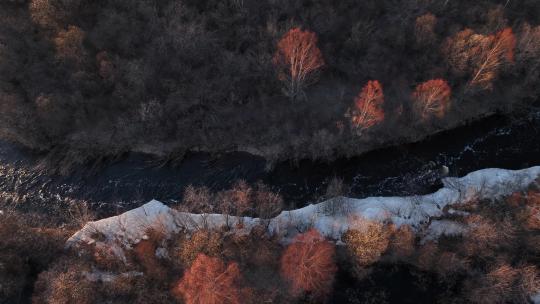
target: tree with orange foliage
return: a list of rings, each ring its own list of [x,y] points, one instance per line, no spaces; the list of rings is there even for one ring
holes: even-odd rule
[[[427,119],[433,116],[441,118],[443,117],[450,103],[451,89],[446,81],[442,79],[435,79],[424,82],[418,85],[412,95],[412,97],[414,104],[414,108],[417,114],[423,119]]]
[[[494,35],[489,36],[489,42],[481,57],[476,62],[476,68],[472,78],[469,83],[470,85],[485,88],[491,88],[492,82],[496,77],[499,69],[502,64],[506,62],[514,62],[514,51],[516,43],[516,40],[511,28],[507,28]]]
[[[173,291],[178,298],[182,297],[187,304],[219,304],[226,303],[231,304],[242,303],[242,292],[239,283],[241,275],[238,265],[234,262],[226,265],[218,258],[209,257],[203,254],[199,254],[191,266],[186,272]]]
[[[350,118],[352,128],[356,131],[359,135],[371,127],[382,122],[384,120],[385,114],[383,108],[384,98],[382,86],[379,81],[375,80],[367,83],[355,100],[354,107],[348,110],[346,116]]]
[[[298,296],[305,292],[317,297],[322,297],[329,293],[333,283],[335,273],[337,269],[334,260],[335,249],[333,245],[324,239],[317,230],[312,229],[302,234],[299,234],[287,248],[284,253],[281,260],[281,272],[283,277],[291,283],[292,294]]]
[[[274,64],[279,68],[279,79],[285,84],[284,93],[293,100],[297,98],[299,94],[303,93],[303,88],[308,85],[316,79],[316,73],[320,68],[324,66],[324,60],[322,54],[317,45],[318,39],[315,33],[308,31],[304,31],[299,28],[292,28],[286,33],[278,43],[276,52],[273,59]]]
[[[471,73],[471,78],[467,86],[467,90],[472,88],[491,89],[493,80],[497,77],[502,67],[507,63],[513,63],[514,59],[514,51],[516,43],[515,37],[511,28],[506,28],[496,34],[487,36],[474,33],[472,30],[468,29],[460,32],[453,37],[447,40],[443,48],[445,54],[454,71],[460,74]]]

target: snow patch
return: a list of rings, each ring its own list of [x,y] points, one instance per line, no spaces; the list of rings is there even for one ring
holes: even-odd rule
[[[422,241],[423,242],[437,240],[441,236],[456,236],[461,235],[466,232],[467,228],[464,224],[449,220],[433,220],[427,229],[427,232]]]
[[[493,199],[524,189],[536,180],[540,174],[540,166],[520,170],[486,169],[473,172],[461,178],[443,178],[444,187],[434,193],[420,196],[398,197],[371,197],[360,199],[337,197],[315,205],[311,204],[303,208],[283,212],[274,218],[269,220],[246,217],[240,217],[218,214],[194,214],[177,211],[166,206],[157,200],[153,200],[140,207],[116,216],[88,223],[67,241],[68,247],[81,242],[88,243],[96,242],[96,238],[102,238],[104,242],[124,245],[128,248],[146,237],[148,229],[153,228],[163,232],[167,235],[182,230],[191,231],[201,228],[243,227],[241,232],[247,232],[256,225],[265,225],[270,233],[278,234],[285,243],[297,233],[312,227],[317,229],[321,234],[338,241],[343,233],[349,228],[353,217],[361,217],[378,221],[391,221],[397,226],[408,224],[417,229],[432,218],[441,216],[445,206],[477,199]],[[428,233],[428,238],[451,233],[458,233],[460,229],[453,224],[442,221],[433,221],[430,226],[433,231]]]

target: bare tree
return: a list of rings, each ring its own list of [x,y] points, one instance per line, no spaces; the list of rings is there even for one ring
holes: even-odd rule
[[[215,209],[212,204],[213,196],[209,189],[206,187],[196,187],[192,185],[188,185],[185,189],[181,208],[189,212],[206,213],[211,213]]]
[[[317,45],[318,39],[315,33],[308,31],[304,31],[299,28],[293,28],[288,31],[278,43],[277,50],[273,58],[274,64],[279,68],[279,78],[285,85],[284,91],[287,96],[294,100],[298,98],[298,95],[303,94],[303,88],[316,80],[316,73],[320,68],[324,66],[324,60],[322,54]]]
[[[516,42],[514,35],[511,28],[507,28],[494,35],[489,36],[488,43],[481,55],[475,62],[476,64],[476,68],[472,77],[469,83],[472,86],[477,86],[483,88],[491,88],[492,82],[496,77],[500,68],[504,62],[513,62],[514,58],[514,50]]]
[[[450,103],[451,89],[446,81],[442,79],[435,79],[424,82],[418,85],[412,95],[412,97],[414,104],[414,108],[417,114],[424,120],[434,116],[440,118],[444,116]]]
[[[344,184],[343,179],[334,176],[329,182],[327,186],[326,192],[324,197],[326,200],[324,203],[320,204],[322,213],[328,215],[345,215],[348,211],[349,204],[348,204],[346,199],[342,197],[346,193],[346,188]]]
[[[268,187],[261,183],[258,183],[254,199],[254,207],[253,207],[256,211],[258,218],[265,219],[268,224],[270,218],[275,216],[282,211],[284,202],[280,194],[271,191]]]
[[[351,126],[356,131],[359,136],[361,134],[366,130],[383,121],[385,116],[383,108],[384,98],[382,86],[379,81],[375,80],[367,83],[355,100],[354,106],[347,111],[346,116],[350,118]]]

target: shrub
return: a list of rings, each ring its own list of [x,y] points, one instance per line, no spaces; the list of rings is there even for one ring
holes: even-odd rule
[[[200,213],[209,213],[213,212],[214,208],[212,201],[213,196],[210,191],[207,187],[196,187],[192,185],[189,185],[185,188],[182,203],[182,208],[187,208],[189,212]]]
[[[60,263],[50,270],[40,274],[36,286],[36,292],[33,297],[33,303],[45,303],[56,304],[73,303],[90,304],[98,302],[99,296],[98,286],[95,282],[91,282],[85,277],[84,272],[89,272],[89,267],[79,262],[67,259],[66,263]]]

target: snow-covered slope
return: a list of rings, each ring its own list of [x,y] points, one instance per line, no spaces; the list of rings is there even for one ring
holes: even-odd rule
[[[338,197],[321,203],[290,211],[285,211],[273,219],[263,219],[244,217],[237,217],[219,214],[194,214],[176,211],[155,200],[120,215],[88,223],[68,240],[68,247],[80,242],[91,243],[98,239],[121,244],[128,247],[144,238],[149,228],[156,228],[168,233],[176,232],[182,229],[193,230],[203,227],[216,228],[227,226],[232,227],[242,227],[241,231],[247,231],[256,225],[265,225],[270,233],[279,234],[285,242],[300,231],[313,227],[328,237],[338,240],[343,232],[347,230],[351,223],[350,219],[356,216],[374,220],[389,220],[397,225],[408,224],[416,227],[434,217],[441,216],[445,206],[473,199],[494,198],[520,190],[528,186],[540,176],[540,166],[521,170],[486,169],[473,172],[461,178],[447,178],[443,179],[444,187],[432,194],[408,197],[372,197],[361,199]],[[436,223],[434,235],[443,234],[456,227],[449,227],[444,223]]]

